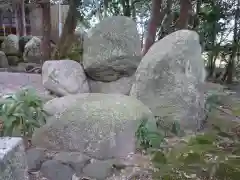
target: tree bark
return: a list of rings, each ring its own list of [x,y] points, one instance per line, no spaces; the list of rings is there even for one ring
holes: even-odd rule
[[[191,13],[192,8],[191,1],[192,0],[180,0],[180,14],[176,24],[176,28],[179,29],[188,29],[188,25]]]
[[[227,77],[226,82],[227,84],[231,84],[233,80],[233,74],[235,73],[233,73],[235,65],[235,58],[237,53],[238,45],[238,21],[240,17],[240,0],[238,0],[237,6],[236,6],[237,8],[235,14],[234,31],[233,43],[232,52],[230,56],[230,58],[227,68]]]
[[[198,28],[199,24],[199,15],[201,7],[202,1],[203,0],[197,0],[196,3],[197,3],[196,6],[196,13],[194,19],[193,29],[197,30],[196,29]]]
[[[160,23],[160,28],[158,36],[158,40],[162,39],[162,38],[171,33],[170,27],[172,22],[172,17],[171,10],[173,1],[172,0],[168,0],[167,3],[166,7],[161,12],[160,21],[161,25]]]
[[[153,43],[154,45],[157,29],[157,25],[159,24],[160,10],[161,10],[162,0],[152,0],[152,10],[151,15],[148,26],[147,35],[145,42],[144,48],[143,51],[143,57],[146,54],[152,45]]]
[[[70,49],[73,42],[75,38],[73,37],[76,35],[74,35],[77,24],[77,17],[78,13],[77,8],[81,3],[81,1],[79,0],[70,0],[69,4],[70,3],[68,12],[64,25],[62,34],[55,50],[53,54],[53,58],[56,59],[58,59],[65,58]]]
[[[130,1],[128,0],[121,0],[121,2],[123,9],[123,14],[124,16],[131,17],[131,10]]]
[[[24,0],[18,0],[20,1],[16,1],[14,5],[15,7],[16,19],[17,23],[15,24],[17,24],[17,28],[16,31],[17,35],[21,36],[25,36],[26,34],[26,29],[25,14]]]
[[[43,61],[50,60],[51,56],[51,40],[50,42],[51,36],[51,7],[50,0],[49,2],[43,3],[41,4],[42,10],[42,15],[43,33],[43,38],[41,46],[42,52],[42,59]]]

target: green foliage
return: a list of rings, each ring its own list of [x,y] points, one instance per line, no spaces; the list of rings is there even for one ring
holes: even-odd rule
[[[81,62],[82,60],[83,49],[81,47],[79,43],[73,43],[72,48],[71,47],[70,52],[65,56],[68,58],[72,60],[74,60],[78,62]]]
[[[3,125],[2,134],[4,136],[31,136],[35,128],[38,128],[44,124],[45,124],[46,120],[45,119],[46,115],[44,111],[43,110],[43,104],[42,100],[38,97],[33,89],[24,89],[14,94],[8,95],[3,97],[0,102],[0,121],[1,119]]]
[[[180,133],[180,127],[179,123],[175,122],[172,122],[170,127],[168,128],[161,123],[160,124],[158,119],[156,122],[149,121],[145,119],[140,123],[140,124],[135,134],[137,139],[137,143],[139,147],[145,150],[150,150],[153,154],[155,150],[160,148],[161,146],[161,144],[165,143],[165,139],[168,134],[170,133],[175,135],[179,135]]]
[[[149,149],[150,148],[159,148],[162,141],[163,142],[164,140],[164,134],[162,134],[162,132],[157,131],[156,128],[156,124],[151,122],[148,122],[148,120],[143,120],[139,126],[137,131],[136,132],[136,136],[138,141],[137,142],[139,147],[145,150]]]

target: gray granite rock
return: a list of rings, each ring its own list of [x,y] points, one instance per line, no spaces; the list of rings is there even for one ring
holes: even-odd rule
[[[67,60],[53,60],[44,62],[43,66],[42,67],[42,82],[44,87],[57,95],[62,96],[72,94],[84,93],[88,93],[89,92],[89,88],[85,73],[81,65],[75,61],[65,59]]]
[[[139,35],[137,29],[136,23],[130,18],[122,16],[115,16],[106,18],[94,27],[88,32],[88,38],[84,40],[83,65],[86,72],[91,78],[95,80],[109,82],[117,80],[123,77],[127,77],[132,76],[135,72],[141,60],[141,44]]]
[[[59,161],[55,160],[47,160],[49,161],[45,161],[42,165],[41,170],[40,170],[44,177],[48,179],[49,180],[72,180],[72,177],[74,173],[73,169],[68,166],[63,164]]]
[[[205,105],[204,92],[200,87],[204,84],[206,74],[204,66],[204,61],[201,54],[201,47],[199,41],[199,36],[196,32],[188,30],[179,30],[165,37],[153,45],[142,59],[135,74],[136,80],[133,85],[129,95],[134,96],[150,108],[154,115],[165,121],[171,123],[177,121],[183,129],[195,131],[201,127],[202,121],[205,117]]]
[[[0,68],[8,68],[9,66],[8,60],[4,52],[2,51],[0,51]]]
[[[53,117],[47,118],[47,124],[36,130],[32,138],[32,142],[35,146],[54,150],[67,151],[78,151],[87,154],[89,157],[97,159],[103,159],[103,160],[116,157],[126,156],[130,153],[135,151],[135,143],[136,139],[135,134],[141,122],[144,120],[155,123],[154,117],[149,109],[142,103],[133,97],[117,94],[85,93],[87,94],[70,95],[48,101],[44,106],[44,110]]]
[[[29,179],[27,171],[27,165],[26,156],[25,154],[23,142],[21,138],[15,138],[3,137],[5,138],[0,138],[0,179],[3,180],[27,180]]]
[[[87,165],[83,170],[84,175],[86,175],[88,177],[93,178],[99,180],[104,180],[108,177],[111,176],[114,170],[113,168],[114,160],[106,160],[104,161],[98,161],[92,162],[92,163]]]
[[[91,158],[81,153],[77,152],[60,152],[52,159],[57,160],[67,165],[68,165],[73,168],[77,175],[80,175],[82,171],[82,170],[85,165],[90,163]]]
[[[45,158],[45,150],[43,149],[37,148],[34,148],[30,149],[26,152],[27,156],[28,167],[29,171],[36,171],[40,169],[43,162],[44,162]]]

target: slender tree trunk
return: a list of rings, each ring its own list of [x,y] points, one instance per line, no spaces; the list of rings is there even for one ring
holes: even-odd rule
[[[101,2],[100,2],[97,0],[96,1],[96,7],[97,11],[96,15],[98,20],[99,20],[99,23],[102,19],[101,10]]]
[[[227,78],[226,80],[227,84],[231,84],[233,80],[233,74],[235,73],[233,73],[235,65],[235,60],[237,52],[238,44],[238,23],[240,16],[240,0],[238,0],[237,7],[235,14],[234,30],[234,34],[233,43],[232,52],[230,56],[229,64],[227,68],[228,68],[227,71]]]
[[[131,17],[131,11],[130,0],[121,0],[121,2],[123,9],[123,15],[129,17]]]
[[[149,22],[147,31],[147,35],[144,46],[143,53],[143,57],[146,54],[152,45],[153,43],[154,45],[157,30],[157,26],[159,23],[160,12],[162,3],[162,0],[152,0],[152,9],[151,16]]]
[[[43,33],[43,38],[41,46],[42,52],[42,59],[43,61],[50,60],[51,56],[51,40],[50,42],[51,36],[51,6],[50,1],[41,4],[42,10],[42,15]]]
[[[57,45],[57,47],[53,54],[53,58],[56,59],[58,59],[65,58],[68,52],[71,47],[73,40],[74,42],[75,37],[74,33],[76,28],[77,22],[77,18],[78,14],[77,7],[80,6],[81,2],[80,0],[70,0],[70,4],[68,12],[63,29],[63,31],[59,41]]]
[[[26,34],[26,29],[25,14],[24,0],[18,0],[20,1],[16,1],[14,5],[15,7],[16,18],[17,24],[17,30],[16,30],[18,35],[21,36],[25,36]]]
[[[102,14],[104,14],[104,18],[108,17],[107,16],[108,2],[108,0],[104,0],[103,5],[103,9],[104,13]]]
[[[191,13],[192,8],[191,1],[192,0],[180,0],[180,14],[176,24],[176,28],[179,29],[188,29],[188,25]]]
[[[198,17],[200,12],[202,1],[203,0],[197,0],[196,3],[197,3],[196,6],[196,13],[194,18],[194,22],[193,29],[197,30],[196,29],[198,28],[199,24],[199,17]]]
[[[136,10],[135,3],[133,3],[133,0],[131,2],[131,9],[132,13],[131,11],[132,17],[132,18],[136,23]]]
[[[172,17],[171,10],[173,1],[172,0],[168,0],[167,2],[167,6],[165,7],[163,11],[161,11],[160,21],[161,25],[160,23],[160,28],[158,36],[158,40],[162,39],[162,38],[171,33],[170,27],[172,22]]]

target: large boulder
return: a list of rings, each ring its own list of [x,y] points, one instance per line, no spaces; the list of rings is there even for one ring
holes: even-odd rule
[[[112,94],[110,93],[118,94],[122,94],[129,95],[130,90],[134,81],[134,76],[130,76],[132,77],[125,77],[121,78],[118,80],[110,82],[95,81],[90,79],[88,80],[90,89],[91,94],[92,93],[101,93]]]
[[[65,96],[63,95],[82,93],[87,93],[89,92],[89,88],[86,76],[83,69],[81,65],[75,61],[71,60],[49,60],[51,61],[47,61],[43,64],[42,71],[42,81],[45,88],[51,91],[60,96]]]
[[[32,37],[31,40],[28,41],[25,46],[23,56],[24,62],[28,62],[39,63],[41,60],[41,39],[37,37]]]
[[[19,52],[19,46],[18,41],[19,43],[19,37],[13,34],[11,34],[6,37],[5,38],[2,44],[2,51],[4,51],[7,55],[10,54],[18,54]]]
[[[120,16],[106,18],[102,21],[93,28],[92,28],[88,34],[88,38],[84,39],[84,47],[83,62],[84,68],[89,76],[94,80],[103,81],[114,81],[122,77],[126,76],[130,76],[134,74],[136,69],[139,64],[141,60],[141,46],[140,39],[135,22],[129,18]]]
[[[183,128],[187,130],[195,130],[201,127],[201,121],[204,117],[204,106],[205,102],[204,97],[204,93],[201,88],[205,78],[204,62],[201,55],[201,48],[199,42],[199,37],[196,32],[187,30],[180,30],[169,35],[154,44],[143,58],[136,72],[136,80],[132,87],[130,94],[131,96],[135,96],[151,109],[154,115],[166,121],[178,121]]]
[[[9,67],[8,60],[4,52],[2,51],[0,51],[0,68],[8,68]]]
[[[149,108],[133,97],[122,95],[111,94],[85,93],[87,94],[70,95],[54,99],[45,104],[44,109],[48,114],[52,114],[53,116],[47,120],[47,124],[36,130],[32,138],[32,142],[35,146],[54,150],[69,151],[76,151],[84,153],[92,158],[99,159],[106,159],[123,156],[124,157],[135,150],[135,133],[138,127],[143,120],[147,120],[150,122],[154,122],[154,118]]]

